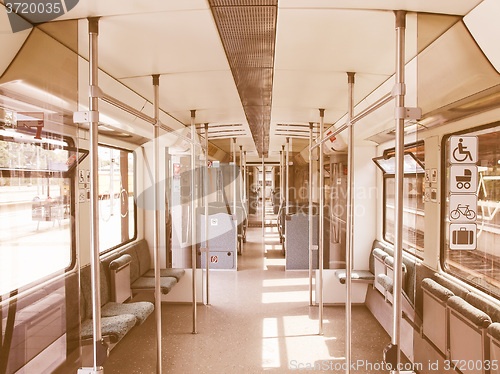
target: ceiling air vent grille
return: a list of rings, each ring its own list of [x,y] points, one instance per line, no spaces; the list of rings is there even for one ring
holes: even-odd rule
[[[277,0],[209,0],[213,16],[217,26],[239,94],[251,132],[259,154],[267,153],[269,144],[269,134],[271,111],[274,59],[277,15]]]

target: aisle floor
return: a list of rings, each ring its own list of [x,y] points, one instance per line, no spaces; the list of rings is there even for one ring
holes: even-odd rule
[[[276,227],[266,227],[264,237],[261,228],[248,228],[247,239],[242,255],[238,259],[238,271],[211,271],[211,306],[198,306],[198,334],[192,334],[192,305],[162,304],[163,373],[262,373],[317,372],[326,371],[342,373],[346,370],[337,370],[345,360],[345,315],[343,306],[327,306],[324,312],[324,335],[318,335],[318,306],[309,306],[308,271],[285,271],[285,262]],[[105,366],[105,373],[156,373],[155,319],[153,313],[143,325],[134,328],[113,350]],[[352,359],[364,361],[351,373],[384,373],[376,366],[382,362],[382,351],[390,338],[365,306],[353,306],[352,325]]]

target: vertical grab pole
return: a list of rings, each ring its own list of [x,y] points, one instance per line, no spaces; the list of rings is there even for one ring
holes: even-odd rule
[[[236,139],[234,136],[233,141],[232,153],[233,159],[233,214],[236,220],[237,220],[237,215],[236,211],[237,203],[237,186],[236,177],[237,173],[236,158]]]
[[[262,152],[262,167],[263,171],[262,182],[262,228],[262,235],[264,238],[265,234],[265,192],[266,176],[265,165],[264,156],[264,152]]]
[[[404,166],[404,118],[400,115],[396,115],[395,125],[396,127],[396,162],[395,185],[395,229],[394,252],[394,288],[393,293],[394,297],[393,304],[393,325],[392,344],[395,345],[397,366],[393,373],[399,373],[399,365],[401,361],[400,346],[400,327],[402,315],[402,256],[403,222],[403,188]],[[404,88],[405,82],[405,42],[406,12],[400,10],[395,11],[396,21],[396,73],[395,75],[396,85],[400,87],[395,97],[396,105],[396,114],[400,108],[405,108],[405,92]]]
[[[319,334],[323,336],[323,311],[324,307],[323,302],[323,276],[324,240],[324,208],[323,210],[324,202],[324,185],[323,146],[321,143],[319,147],[319,220],[319,226],[318,245],[319,253],[318,257],[319,273],[319,293],[318,297],[319,301]],[[320,135],[319,139],[323,138],[324,128],[324,109],[319,109],[320,115]]]
[[[245,206],[246,208],[247,198],[247,172],[246,155],[246,151],[243,152],[244,158],[244,174],[243,172],[244,179],[243,183],[244,187],[244,200]]]
[[[160,237],[160,213],[159,206],[160,202],[158,185],[159,181],[159,128],[160,124],[159,115],[159,75],[152,75],[154,91],[154,116],[155,122],[154,126],[153,149],[153,161],[154,179],[153,183],[154,189],[154,214],[153,218],[154,232],[153,242],[154,254],[154,265],[155,287],[154,296],[155,294],[155,312],[156,330],[157,352],[156,374],[162,374],[162,348],[161,341],[162,337],[161,330],[161,301],[160,268],[160,251],[159,247]]]
[[[91,185],[90,189],[91,199],[91,241],[92,245],[90,253],[91,267],[92,306],[93,320],[93,373],[102,372],[103,370],[98,361],[98,347],[102,342],[101,320],[100,272],[99,259],[99,224],[98,219],[99,215],[98,196],[98,118],[96,118],[90,123],[91,173]],[[89,80],[90,88],[98,86],[98,44],[99,22],[99,18],[89,18]],[[91,92],[89,99],[89,111],[98,113],[98,98],[93,96]]]
[[[289,141],[290,139],[288,136],[286,139],[287,148],[286,146],[286,155],[285,160],[286,158],[286,164],[285,169],[286,167],[285,186],[285,193],[286,213],[288,216],[289,212],[289,163],[289,157],[290,145]],[[285,245],[286,247],[286,242]]]
[[[309,180],[308,184],[309,188],[308,192],[309,198],[309,223],[308,227],[309,233],[308,237],[309,259],[309,305],[312,306],[313,304],[313,295],[312,297],[313,289],[313,258],[312,254],[313,240],[313,204],[312,200],[313,196],[312,191],[312,173],[313,169],[312,164],[312,153],[311,148],[313,144],[313,122],[310,122],[309,143]]]
[[[205,123],[205,145],[206,149],[205,171],[205,182],[204,180],[205,197],[204,201],[205,205],[205,239],[206,261],[206,299],[207,305],[210,305],[209,296],[209,264],[210,260],[209,247],[209,214],[208,205],[209,185],[208,181],[209,177],[208,158],[208,123]]]
[[[351,306],[352,302],[352,282],[353,236],[353,201],[354,177],[353,129],[353,125],[351,122],[353,115],[353,101],[354,73],[347,73],[348,77],[348,112],[347,116],[348,128],[348,162],[347,201],[347,224],[346,239],[347,243],[346,248],[346,325],[346,373],[350,374],[351,350],[351,342],[352,328],[351,324],[352,310]]]
[[[282,159],[280,161],[282,166],[281,175],[281,188],[280,188],[282,191],[281,197],[280,204],[285,200],[285,145],[282,145],[282,149],[281,151],[282,155]]]
[[[195,160],[196,153],[195,136],[196,138],[195,115],[196,111],[191,109],[191,140],[193,141],[191,144],[191,216],[191,239],[192,261],[192,297],[193,329],[192,333],[197,335],[197,303],[196,296],[197,292],[196,277],[196,245],[197,239],[196,226],[197,222],[196,211],[196,204],[195,200],[196,196],[196,183],[195,179],[196,159]]]
[[[242,145],[240,145],[239,148],[239,172],[240,176],[239,180],[240,192],[240,198],[243,203],[243,196],[243,154]]]
[[[282,201],[283,191],[283,151],[280,150],[280,167],[279,171],[280,177],[280,205]]]

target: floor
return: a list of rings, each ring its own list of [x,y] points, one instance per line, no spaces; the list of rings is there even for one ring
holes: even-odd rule
[[[309,306],[308,271],[285,271],[278,234],[275,227],[266,227],[264,237],[261,228],[248,228],[247,241],[238,260],[238,271],[211,271],[211,305],[198,307],[198,334],[192,334],[192,313],[191,305],[162,304],[162,315],[163,373],[263,373],[316,372],[327,371],[343,373],[341,365],[345,362],[344,344],[345,338],[345,321],[344,306],[325,306],[324,319],[324,335],[318,335],[318,306]],[[105,366],[105,373],[156,373],[155,319],[152,314],[143,325],[134,328],[113,350]],[[380,367],[382,360],[382,352],[390,338],[365,306],[354,306],[352,317],[352,362],[356,362],[351,373],[386,373]],[[268,214],[267,219],[276,218]]]

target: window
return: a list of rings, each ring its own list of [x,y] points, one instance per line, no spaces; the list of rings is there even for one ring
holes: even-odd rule
[[[404,166],[404,177],[403,186],[404,190],[403,201],[403,249],[417,256],[421,257],[424,247],[424,147],[423,143],[417,143],[405,147]],[[383,213],[383,235],[385,240],[394,244],[394,239],[395,190],[395,148],[384,151],[384,156],[373,159],[383,172],[384,181],[383,184],[384,208]]]
[[[134,199],[134,183],[135,179],[134,166],[134,154],[130,151],[100,145],[98,148],[99,180],[98,178],[99,202],[99,247],[101,253],[107,251],[136,238],[136,209]]]
[[[74,213],[74,170],[80,156],[72,146],[71,140],[58,136],[45,133],[35,135],[35,132],[24,128],[1,126],[0,132],[0,295],[4,295],[14,290],[19,290],[73,267],[75,256]]]
[[[443,173],[442,222],[441,232],[442,242],[442,267],[446,271],[479,288],[500,297],[500,122],[489,126],[473,129],[455,134],[449,134],[443,138],[443,169],[448,171]],[[454,212],[450,212],[450,175],[449,168],[450,139],[451,135],[477,136],[478,148],[477,177],[477,211],[473,213],[462,211],[462,213],[472,218],[476,227],[476,249],[468,250],[450,249],[450,217]]]

